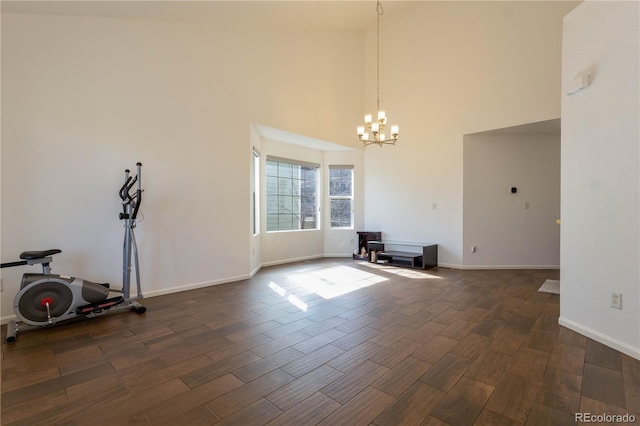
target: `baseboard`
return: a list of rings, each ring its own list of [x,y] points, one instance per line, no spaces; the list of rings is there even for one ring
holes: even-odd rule
[[[597,331],[591,329],[568,319],[561,317],[558,319],[560,325],[572,330],[589,338],[610,347],[640,361],[640,348],[634,347],[626,343],[613,338]]]
[[[209,287],[211,286],[245,280],[250,278],[251,276],[247,274],[233,277],[228,277],[216,280],[202,282],[189,284],[151,291],[145,291],[144,294],[145,298],[149,298],[169,294]]]
[[[265,262],[261,264],[261,267],[277,266],[278,265],[298,262],[310,260],[320,259],[326,256],[322,255],[311,255],[313,256],[308,256],[288,259],[269,262]]]
[[[4,316],[0,318],[0,324],[2,325],[4,325],[8,324],[9,321],[13,320],[17,320],[17,318],[15,315],[12,315],[8,316]]]
[[[441,267],[453,269],[464,269],[463,265],[438,262],[438,263],[437,267]]]
[[[467,269],[471,270],[476,269],[504,270],[510,269],[513,270],[525,270],[540,269],[559,270],[561,265],[464,265],[459,268],[462,269]]]
[[[252,277],[258,272],[262,269],[262,265],[261,264],[257,266],[254,270],[250,272],[250,277]]]
[[[439,262],[437,267],[442,267],[454,269],[469,270],[479,270],[483,269],[490,270],[525,270],[540,269],[559,270],[561,265],[465,265],[445,263]]]

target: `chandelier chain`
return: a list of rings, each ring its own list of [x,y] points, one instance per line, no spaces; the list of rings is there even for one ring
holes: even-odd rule
[[[378,0],[377,5],[377,110],[380,110],[380,87],[379,83],[380,79],[380,16],[384,14],[384,11],[382,5],[379,0]]]

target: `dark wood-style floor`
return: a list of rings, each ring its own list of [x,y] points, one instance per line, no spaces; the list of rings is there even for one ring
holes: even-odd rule
[[[536,292],[546,279],[558,279],[559,271],[457,270],[442,268],[418,271],[333,258],[263,269],[250,280],[147,299],[147,314],[119,313],[72,324],[19,334],[16,344],[2,344],[2,425],[202,425],[211,424],[260,425],[516,425],[575,424],[574,413],[609,414],[633,414],[640,423],[640,362],[558,325],[559,296]]]

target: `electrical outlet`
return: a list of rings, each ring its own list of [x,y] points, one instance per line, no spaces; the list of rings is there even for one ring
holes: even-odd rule
[[[530,204],[527,200],[524,204],[524,208],[527,209],[531,208],[530,207]]]
[[[437,204],[438,203],[434,202],[432,204],[432,209],[435,210],[437,209]]]
[[[611,307],[618,309],[622,309],[622,293],[612,292],[611,295]]]

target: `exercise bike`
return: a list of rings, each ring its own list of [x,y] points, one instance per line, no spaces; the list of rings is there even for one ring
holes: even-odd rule
[[[20,289],[14,300],[14,309],[17,319],[8,322],[6,343],[15,343],[18,331],[51,326],[77,318],[89,318],[109,312],[130,309],[142,315],[147,309],[138,302],[142,297],[137,249],[134,232],[137,222],[137,216],[142,200],[141,173],[141,163],[137,163],[137,176],[130,176],[130,170],[125,170],[125,181],[119,192],[124,212],[119,214],[119,219],[124,221],[125,231],[123,249],[123,281],[121,290],[111,289],[109,283],[99,283],[68,276],[52,274],[50,264],[54,255],[62,252],[58,249],[39,251],[26,251],[20,254],[21,261],[0,264],[0,268],[42,264],[42,273],[25,273],[22,278]],[[137,289],[137,295],[131,298],[130,293],[132,259],[134,264]],[[121,293],[117,296],[109,297],[110,293]]]

